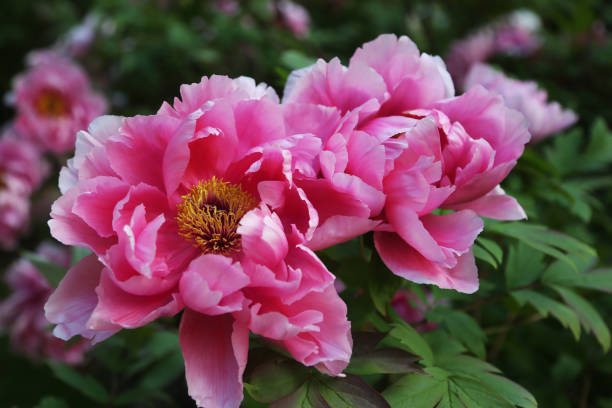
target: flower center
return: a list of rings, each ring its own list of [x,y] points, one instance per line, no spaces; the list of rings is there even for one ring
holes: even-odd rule
[[[65,116],[68,112],[68,104],[64,96],[59,91],[51,90],[44,90],[38,97],[35,102],[35,106],[38,113],[43,116],[52,117],[58,117]]]
[[[242,190],[240,186],[225,182],[221,179],[214,177],[206,181],[201,181],[182,197],[182,201],[177,207],[178,212],[177,219],[179,234],[188,241],[193,242],[194,246],[207,253],[226,255],[240,251],[241,247],[241,237],[237,232],[239,221],[247,212],[256,206],[256,202],[250,194]]]

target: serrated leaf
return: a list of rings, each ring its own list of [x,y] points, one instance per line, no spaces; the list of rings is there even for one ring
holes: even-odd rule
[[[321,375],[317,375],[312,377],[304,384],[291,394],[271,404],[270,408],[384,408],[391,408],[385,398],[361,378],[355,375],[349,374],[345,377],[332,377]]]
[[[424,370],[430,375],[426,376],[414,374],[409,374],[401,378],[385,390],[383,394],[393,407],[407,408],[454,407],[479,408],[493,408],[497,407],[510,408],[516,407],[529,408],[537,407],[536,399],[529,392],[519,385],[500,375],[497,368],[483,361],[473,357],[460,355],[440,360],[440,367],[429,367]]]
[[[445,329],[455,338],[461,342],[465,347],[479,357],[484,359],[486,355],[485,347],[486,335],[475,320],[469,315],[460,311],[447,308],[435,308],[427,314],[428,320],[442,324]]]
[[[406,375],[393,384],[383,392],[383,395],[393,408],[433,408],[442,399],[448,389],[448,385],[447,381],[433,376],[413,375]]]
[[[543,254],[520,242],[518,244],[509,248],[505,272],[506,280],[506,284],[509,289],[519,288],[533,283],[545,269],[544,258]]]
[[[388,338],[394,339],[408,351],[420,356],[423,360],[423,364],[427,366],[433,364],[433,354],[431,348],[420,334],[412,327],[401,319],[394,310],[390,309],[390,314],[393,319],[392,330],[388,333]],[[382,344],[386,344],[384,340]]]
[[[572,310],[563,304],[544,295],[538,292],[527,290],[519,290],[511,293],[514,299],[522,306],[527,303],[531,304],[541,315],[546,316],[550,314],[556,318],[563,326],[571,330],[576,340],[578,340],[580,336],[580,322],[577,314]]]
[[[86,396],[99,403],[106,403],[110,400],[109,395],[103,385],[94,378],[88,375],[84,375],[65,365],[57,362],[47,362],[56,377],[79,391]]]
[[[583,326],[588,331],[592,331],[602,347],[605,353],[610,349],[610,331],[600,315],[590,302],[589,302],[570,289],[556,285],[551,285],[561,296],[564,300],[577,314]]]
[[[56,287],[59,283],[66,273],[66,269],[62,266],[50,261],[47,259],[35,253],[27,251],[22,251],[22,256],[32,263],[36,268],[47,280],[51,286]]]
[[[331,408],[390,408],[390,406],[383,396],[362,379],[356,375],[348,374],[344,378],[338,377],[330,377],[320,378],[318,384],[318,391],[327,404]]]

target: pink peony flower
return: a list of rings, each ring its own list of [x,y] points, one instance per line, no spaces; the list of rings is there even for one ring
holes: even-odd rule
[[[35,359],[48,358],[64,362],[68,364],[76,364],[82,362],[84,352],[88,349],[89,343],[85,340],[69,345],[52,335],[48,327],[49,323],[44,316],[44,305],[52,290],[51,286],[32,263],[25,259],[20,259],[9,268],[6,277],[6,282],[12,291],[11,295],[0,303],[0,330],[9,331],[12,346],[15,350]],[[60,266],[68,268],[70,261],[70,254],[67,248],[61,248],[52,244],[44,243],[36,251],[38,255]]]
[[[480,85],[503,96],[506,105],[523,113],[529,122],[529,130],[532,136],[531,142],[537,142],[570,126],[576,122],[578,118],[573,111],[563,109],[558,102],[548,102],[548,97],[546,91],[540,90],[534,81],[521,81],[507,77],[502,73],[485,64],[477,64],[472,67],[467,76],[465,86],[467,90]]]
[[[30,204],[28,197],[21,192],[28,187],[17,181],[11,180],[5,180],[0,188],[0,248],[6,250],[11,250],[15,249],[18,239],[24,231],[28,229],[29,221]]]
[[[43,149],[59,153],[70,151],[74,146],[75,136],[77,131],[85,127],[91,120],[105,111],[106,107],[105,100],[99,95],[92,92],[86,73],[73,63],[66,59],[47,53],[39,53],[33,58],[35,64],[24,74],[16,78],[14,85],[15,104],[17,109],[17,116],[15,124],[17,130],[38,143]]]
[[[310,30],[310,17],[308,11],[301,5],[289,0],[281,0],[277,2],[276,7],[283,24],[295,35],[298,37],[306,37]]]
[[[295,176],[296,183],[303,188],[319,213],[321,225],[309,246],[319,249],[363,233],[356,226],[375,229],[375,245],[384,262],[395,273],[414,282],[429,283],[470,293],[478,288],[477,272],[471,249],[472,243],[483,227],[478,215],[501,219],[521,219],[526,215],[516,201],[504,194],[499,185],[516,163],[529,137],[522,115],[504,106],[502,98],[480,87],[458,97],[452,97],[455,90],[440,58],[422,54],[408,38],[384,35],[357,50],[345,69],[336,58],[329,63],[319,60],[316,65],[292,74],[285,89],[284,102],[291,109],[303,111],[292,122],[305,121],[302,127],[322,139],[326,151],[318,155],[320,166],[312,165],[313,173],[310,177],[320,184],[334,177],[344,180],[351,176],[351,189],[345,188],[342,193],[366,207],[366,211],[355,211],[353,219],[338,219],[338,225],[326,230],[326,221],[346,215],[346,207],[327,193],[319,199],[307,185],[315,181],[302,182],[299,175]],[[438,207],[457,211],[446,215],[433,213]],[[305,106],[317,107],[319,114],[307,114]],[[384,207],[380,203],[375,192],[384,194]],[[327,240],[317,237],[322,230]],[[342,119],[332,118],[333,112]],[[335,232],[344,229],[345,234]]]
[[[426,313],[435,306],[436,303],[431,293],[429,291],[426,296],[426,303],[425,303],[409,289],[405,288],[398,290],[391,301],[391,305],[396,312],[408,323],[415,326],[416,331],[425,332],[435,330],[438,326],[438,324],[434,322],[424,322],[426,317]]]
[[[449,70],[456,84],[463,86],[467,73],[474,64],[485,61],[497,54],[514,55],[528,55],[539,49],[540,41],[536,34],[541,24],[539,17],[529,10],[519,10],[491,24],[481,28],[467,37],[452,44],[450,50],[445,59]]]
[[[299,145],[302,139],[288,136],[277,97],[271,89],[248,78],[231,79],[215,76],[181,88],[181,98],[162,106],[157,115],[126,118],[100,117],[77,136],[76,153],[59,177],[63,196],[52,206],[51,234],[65,244],[84,246],[95,252],[70,270],[46,305],[47,318],[56,325],[55,334],[64,340],[77,333],[98,342],[122,328],[139,327],[161,316],[172,316],[184,309],[180,329],[180,342],[184,355],[189,393],[200,407],[238,407],[242,398],[242,375],[247,359],[249,330],[285,348],[297,361],[331,375],[339,375],[347,365],[351,352],[350,325],[346,318],[346,307],[333,288],[334,277],[304,244],[312,235],[318,221],[316,212],[302,190],[293,182],[291,170],[308,151]]]

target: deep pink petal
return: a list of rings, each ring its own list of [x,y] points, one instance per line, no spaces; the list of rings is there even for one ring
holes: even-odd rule
[[[388,232],[375,232],[374,237],[375,246],[384,263],[393,273],[406,279],[418,283],[433,284],[444,289],[453,289],[466,293],[474,293],[478,288],[478,281],[477,270],[472,250],[458,257],[456,266],[448,269],[428,260],[407,244],[396,234]]]
[[[180,282],[180,288],[181,296],[186,306],[198,312],[209,315],[216,315],[241,310],[244,298],[240,290],[250,283],[249,277],[243,272],[239,263],[232,263],[232,259],[221,255],[205,254],[192,261],[187,269],[182,275]]]
[[[506,194],[499,185],[487,194],[475,200],[454,205],[449,205],[444,207],[457,210],[468,209],[475,211],[478,214],[485,217],[502,220],[518,220],[527,218],[527,215],[516,199]]]

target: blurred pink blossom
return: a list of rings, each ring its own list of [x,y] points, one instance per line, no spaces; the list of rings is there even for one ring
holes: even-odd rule
[[[346,307],[333,288],[334,277],[306,245],[319,219],[303,190],[293,183],[292,168],[311,153],[303,138],[288,136],[278,98],[272,89],[249,78],[210,77],[195,84],[183,85],[173,104],[164,103],[156,115],[125,118],[106,116],[92,122],[87,132],[79,132],[75,154],[59,177],[62,195],[53,206],[49,223],[52,235],[65,244],[85,246],[95,253],[71,268],[45,306],[48,319],[57,325],[54,333],[64,340],[78,334],[99,342],[120,329],[142,326],[161,316],[172,316],[184,309],[179,337],[184,356],[189,393],[199,406],[238,407],[242,398],[242,376],[247,360],[249,332],[256,333],[287,350],[297,361],[331,375],[339,375],[349,362],[352,344]]]
[[[30,194],[39,187],[49,171],[49,166],[36,146],[16,132],[14,128],[8,127],[4,131],[0,137],[0,181],[5,183],[8,178],[19,180],[19,191],[26,195]]]
[[[556,102],[548,102],[548,96],[545,90],[539,89],[536,83],[532,81],[521,81],[507,77],[502,73],[485,64],[476,64],[471,69],[466,77],[465,86],[467,90],[480,85],[503,96],[506,105],[521,112],[527,118],[529,125],[529,130],[532,136],[531,142],[535,143],[572,125],[578,120],[577,116],[573,111],[564,109]]]
[[[434,298],[430,291],[426,293],[426,303],[425,303],[409,289],[403,288],[398,290],[391,301],[391,305],[404,321],[414,326],[417,331],[424,332],[435,330],[438,326],[438,324],[434,322],[424,322],[426,317],[426,313],[435,306]]]
[[[15,122],[16,129],[39,144],[43,149],[58,153],[66,152],[73,149],[77,131],[86,127],[92,119],[106,111],[106,102],[102,97],[91,90],[88,77],[82,69],[72,62],[52,52],[38,52],[30,58],[33,65],[23,74],[16,78],[14,85],[14,99],[17,110],[17,116]]]
[[[35,146],[22,138],[11,126],[4,130],[0,139],[0,248],[7,250],[14,249],[21,234],[29,227],[30,206],[29,195],[40,186],[48,171],[48,166]]]
[[[303,37],[307,36],[310,30],[310,17],[308,11],[301,5],[290,0],[281,0],[276,3],[277,9],[283,23],[293,34],[299,37]]]
[[[529,55],[539,48],[540,42],[537,33],[541,25],[539,17],[529,10],[519,10],[491,24],[479,29],[467,37],[452,44],[449,52],[445,58],[448,68],[456,84],[462,87],[467,73],[474,64],[485,61],[497,54],[516,55]]]
[[[54,336],[49,328],[49,324],[44,315],[44,305],[52,291],[52,287],[38,270],[29,260],[20,259],[9,268],[6,275],[6,282],[12,291],[11,295],[0,303],[0,330],[9,332],[12,346],[15,350],[35,359],[49,358],[71,364],[76,364],[82,362],[84,353],[89,347],[89,342],[84,339],[70,345]],[[70,261],[70,250],[48,243],[43,243],[36,251],[37,255],[62,267],[68,268]]]

